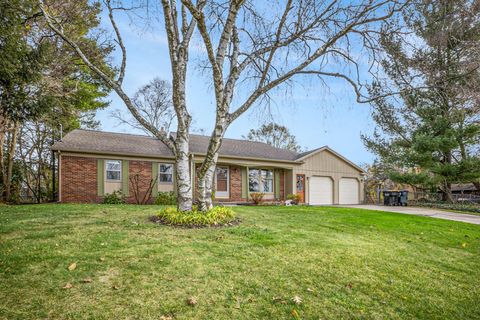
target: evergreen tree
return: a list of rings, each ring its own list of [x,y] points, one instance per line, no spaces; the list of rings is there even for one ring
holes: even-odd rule
[[[377,129],[371,137],[363,136],[364,144],[380,157],[382,161],[390,166],[390,177],[398,182],[437,188],[444,194],[444,200],[452,201],[451,183],[476,182],[480,176],[480,160],[478,156],[480,133],[480,100],[477,93],[480,83],[480,7],[479,1],[457,0],[425,1],[414,3],[412,11],[405,12],[402,23],[412,32],[402,37],[384,37],[382,43],[386,56],[382,64],[385,72],[389,79],[385,83],[377,82],[372,85],[371,94],[384,97],[373,102],[373,118],[377,125]],[[399,95],[392,94],[399,91]]]
[[[108,93],[108,89],[93,74],[77,56],[70,46],[51,35],[39,13],[38,2],[29,0],[0,1],[0,11],[2,15],[0,23],[0,97],[0,193],[3,200],[12,201],[19,197],[11,192],[20,190],[18,183],[28,183],[27,179],[34,180],[35,193],[42,194],[36,201],[44,200],[52,185],[49,178],[52,159],[49,148],[58,134],[59,125],[63,126],[65,133],[84,124],[91,127],[97,125],[92,116],[97,109],[108,105],[103,99]],[[85,34],[98,26],[99,4],[91,4],[87,1],[78,1],[74,4],[76,10],[71,10],[63,18],[71,21],[80,34]],[[107,56],[111,51],[111,45],[100,46],[96,42],[84,40],[83,46],[94,55],[104,70],[112,74],[112,70],[105,61]],[[52,2],[62,6],[62,1]]]

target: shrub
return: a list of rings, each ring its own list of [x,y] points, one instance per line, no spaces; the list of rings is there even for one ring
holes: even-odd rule
[[[415,202],[411,202],[414,206],[435,208],[447,210],[460,211],[480,214],[480,205],[473,204],[457,203],[436,202],[432,202],[422,201]]]
[[[235,215],[232,209],[227,207],[217,206],[206,212],[197,211],[195,207],[194,210],[186,212],[179,212],[175,207],[167,207],[161,210],[159,214],[156,216],[151,217],[151,221],[173,226],[196,227],[216,226],[227,225],[235,221]]]
[[[104,197],[103,202],[103,204],[125,204],[126,202],[125,197],[121,191],[115,191],[111,193],[107,193]]]
[[[175,193],[176,192],[170,191],[168,192],[159,192],[157,197],[154,202],[155,205],[176,205],[177,203],[177,197]]]
[[[254,204],[258,205],[262,200],[265,194],[260,192],[253,192],[255,193],[250,193],[250,196]]]
[[[300,201],[300,195],[296,194],[288,194],[287,196],[287,200],[291,200],[293,204],[298,204]]]

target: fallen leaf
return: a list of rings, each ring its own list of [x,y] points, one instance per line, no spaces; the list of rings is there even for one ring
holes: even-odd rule
[[[197,297],[192,297],[194,296],[190,297],[189,297],[186,302],[187,302],[188,305],[193,306],[197,304],[198,302],[196,298]]]
[[[120,288],[119,286],[115,285],[114,286],[113,284],[112,289],[117,290],[121,289]]]
[[[72,263],[68,266],[68,270],[71,271],[75,270],[77,266],[78,265],[74,262]]]
[[[82,280],[84,281],[82,282],[87,283],[91,283],[93,280],[89,277],[86,278]]]
[[[99,260],[101,262],[105,261],[105,258],[104,257],[100,257]]]
[[[69,289],[73,288],[73,285],[71,283],[67,283],[63,288],[64,289]]]
[[[354,286],[350,283],[349,282],[346,286],[347,289],[352,289],[353,287]]]
[[[293,317],[298,318],[299,316],[298,312],[294,309],[292,309],[291,314]]]
[[[467,247],[467,243],[462,243],[462,247],[465,248]]]
[[[302,300],[299,296],[295,295],[292,299],[292,300],[296,305],[300,305],[302,302]]]
[[[308,291],[306,292],[314,292],[314,290],[310,288],[305,289]]]

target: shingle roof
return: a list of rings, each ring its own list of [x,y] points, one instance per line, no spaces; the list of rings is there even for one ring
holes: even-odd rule
[[[173,154],[166,145],[157,139],[151,137],[140,135],[126,134],[77,129],[67,134],[61,141],[57,142],[52,146],[52,150],[97,153],[109,153],[129,155],[138,155],[155,157],[162,156],[172,157]]]
[[[249,158],[255,158],[272,160],[295,161],[298,155],[297,153],[287,150],[273,147],[265,143],[244,140],[224,138],[219,151],[220,156],[242,157]],[[207,150],[210,137],[198,135],[191,135],[189,147],[191,152],[195,154],[205,154]]]
[[[157,157],[169,157],[173,156],[172,152],[158,139],[142,135],[138,135],[77,129],[67,134],[60,142],[56,142],[52,147],[52,150],[80,152],[105,153]],[[283,161],[294,161],[299,157],[298,153],[287,150],[276,148],[264,143],[233,139],[224,138],[219,153],[220,156],[231,157],[254,158],[259,159]],[[209,136],[190,135],[190,151],[194,154],[205,154],[208,148]]]

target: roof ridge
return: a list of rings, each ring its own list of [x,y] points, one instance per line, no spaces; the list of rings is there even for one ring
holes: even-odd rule
[[[230,138],[223,137],[222,140],[238,141],[242,142],[255,143],[267,146],[280,150],[292,153],[292,154],[299,155],[299,153],[294,151],[277,147],[271,145],[267,143],[259,141],[254,141],[246,139]],[[211,137],[207,135],[195,134],[190,134],[190,136],[193,136],[205,138],[209,138]],[[171,134],[176,134],[176,132],[171,132]]]
[[[148,138],[153,139],[159,140],[155,137],[144,134],[139,134],[131,133],[119,132],[109,131],[90,129],[78,128],[71,131],[77,131],[75,130],[82,131],[86,131],[90,132],[103,133],[121,135],[128,135],[132,136]]]
[[[133,136],[153,139],[157,140],[157,138],[148,135],[131,133],[119,132],[90,129],[79,128],[74,130],[82,131],[86,131],[98,133],[103,133],[119,135],[128,135]],[[222,140],[238,141],[243,142],[254,143],[263,145],[271,147],[280,150],[284,151],[289,152],[298,156],[302,154],[291,150],[276,147],[264,142],[258,141],[254,141],[246,139],[230,138],[226,138],[225,136]],[[211,137],[207,135],[195,134],[190,134],[190,136],[193,136],[205,138],[209,138]],[[172,134],[176,134],[176,130],[169,133]],[[306,151],[309,152],[311,151]]]

